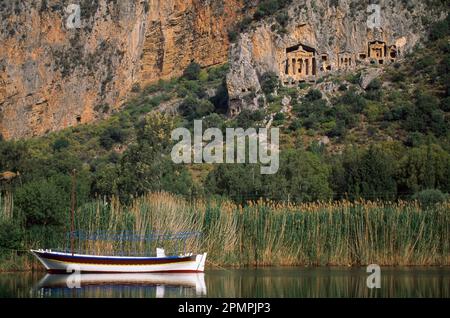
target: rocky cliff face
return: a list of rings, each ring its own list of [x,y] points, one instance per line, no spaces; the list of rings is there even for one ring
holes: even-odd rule
[[[162,78],[166,79],[175,76],[179,76],[190,62],[194,60],[204,66],[210,66],[227,62],[229,49],[228,30],[241,18],[244,0],[151,0],[149,4],[151,8],[149,13],[147,30],[144,44],[140,70],[140,82],[144,85]]]
[[[1,84],[0,97],[0,133],[6,138],[16,138],[34,136],[80,123],[89,122],[109,112],[111,107],[115,107],[126,94],[136,77],[145,33],[146,19],[146,9],[143,3],[132,1],[121,1],[116,4],[112,1],[97,1],[81,6],[81,28],[69,29],[66,24],[69,14],[64,11],[69,2],[53,1],[9,1],[1,4],[1,19],[0,80]]]
[[[237,43],[232,46],[230,57],[230,72],[226,78],[230,97],[230,114],[234,115],[246,108],[255,109],[262,106],[260,78],[264,73],[273,72],[287,85],[295,85],[299,82],[313,82],[325,75],[357,68],[362,65],[389,63],[405,56],[407,52],[411,51],[427,31],[425,23],[445,17],[446,11],[438,1],[425,2],[416,0],[401,1],[393,0],[370,1],[340,0],[301,0],[293,2],[285,11],[286,17],[282,27],[279,18],[270,18],[252,25],[249,31],[242,33]],[[371,3],[379,4],[381,20],[369,19],[377,13],[368,7]]]
[[[144,85],[156,80],[180,75],[185,67],[193,60],[207,66],[226,62],[229,45],[227,34],[229,28],[238,21],[244,0],[99,0],[59,1],[55,0],[25,1],[10,0],[0,2],[0,133],[7,139],[33,136],[102,118],[121,105],[135,82]],[[67,22],[74,12],[66,12],[67,7],[72,3],[81,5],[80,28],[68,28]]]

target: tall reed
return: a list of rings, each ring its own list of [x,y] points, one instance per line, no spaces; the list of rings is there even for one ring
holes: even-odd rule
[[[13,197],[12,193],[8,191],[4,192],[0,192],[0,221],[10,221],[13,217],[14,204]]]
[[[450,202],[423,209],[415,202],[380,202],[360,201],[322,202],[299,204],[281,204],[273,202],[256,202],[241,206],[228,201],[212,201],[200,200],[190,203],[179,197],[165,193],[155,193],[135,199],[129,207],[124,207],[115,199],[108,203],[100,200],[86,205],[77,211],[77,227],[92,234],[98,231],[106,231],[110,233],[132,233],[143,237],[152,233],[167,234],[185,231],[202,231],[203,236],[200,242],[193,240],[187,242],[186,251],[208,251],[210,263],[225,266],[310,265],[362,265],[374,263],[381,265],[450,265]],[[117,254],[134,252],[149,255],[159,246],[166,247],[170,253],[181,249],[174,241],[167,242],[159,241],[145,244],[138,241],[130,241],[123,235],[123,240],[115,241],[100,240],[84,242],[83,246],[92,252]]]

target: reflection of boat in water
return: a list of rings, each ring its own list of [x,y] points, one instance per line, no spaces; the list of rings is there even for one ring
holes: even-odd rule
[[[74,271],[89,273],[140,273],[163,272],[204,272],[207,253],[197,255],[189,254],[174,256],[159,255],[156,257],[148,257],[98,256],[55,252],[44,250],[32,250],[33,253],[45,267],[49,273],[70,273]]]
[[[36,289],[41,290],[86,289],[107,289],[110,287],[119,288],[117,287],[136,288],[156,287],[156,297],[160,298],[165,297],[165,288],[185,288],[194,289],[197,296],[206,296],[206,285],[203,273],[138,273],[116,274],[100,274],[75,274],[67,275],[59,274],[48,274],[37,284]]]

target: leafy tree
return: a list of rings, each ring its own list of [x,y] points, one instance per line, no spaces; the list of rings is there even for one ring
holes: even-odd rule
[[[293,1],[291,0],[262,0],[258,5],[254,14],[254,19],[257,20],[263,19],[265,17],[273,14],[277,12],[288,5]]]
[[[282,12],[277,13],[276,17],[276,21],[283,27],[286,27],[289,21],[289,14],[288,16],[287,12],[282,11]]]
[[[96,170],[94,175],[94,179],[91,192],[95,195],[101,196],[105,196],[109,197],[119,193],[118,182],[120,176],[120,172],[119,168],[120,168],[117,164],[109,163],[105,163],[107,164],[102,164],[98,166]]]
[[[23,230],[17,222],[4,220],[0,222],[0,256],[9,252],[12,250],[17,250],[21,248],[24,234]]]
[[[406,130],[426,133],[431,130],[436,136],[442,136],[446,134],[448,130],[448,120],[444,117],[443,113],[439,108],[439,100],[435,97],[429,94],[421,92],[416,92],[416,101],[413,107],[407,109],[406,119],[403,125]]]
[[[288,200],[300,202],[327,199],[331,198],[332,193],[328,183],[330,168],[322,163],[317,155],[299,150],[286,150],[281,153],[279,172],[273,175],[260,175],[260,164],[251,164],[219,165],[208,175],[205,188],[211,193],[215,194],[228,196],[238,201],[254,200],[260,197],[270,198],[276,200]]]
[[[207,70],[201,70],[198,77],[198,80],[202,82],[207,82],[209,78],[209,74],[208,74]]]
[[[25,143],[20,141],[6,141],[0,143],[0,171],[22,171],[26,169],[30,155]]]
[[[330,169],[326,164],[322,163],[319,157],[313,153],[300,150],[286,150],[281,153],[280,160],[280,171],[276,174],[267,176],[268,181],[264,182],[264,191],[269,197],[298,202],[306,202],[318,200],[329,200],[332,196],[332,191],[329,185],[328,181],[330,173]]]
[[[397,192],[395,177],[395,167],[392,163],[396,161],[389,154],[378,147],[372,146],[367,150],[359,150],[354,147],[348,148],[343,155],[340,163],[338,162],[333,165],[332,183],[339,198],[348,196],[351,200],[360,198],[373,200],[377,198],[386,199],[395,199]]]
[[[429,144],[407,150],[399,162],[399,166],[397,174],[397,182],[399,186],[399,191],[408,194],[416,193],[426,189],[439,189],[444,192],[450,192],[450,155],[439,146],[434,144]]]
[[[213,128],[217,128],[222,129],[225,127],[225,123],[224,118],[220,115],[216,113],[212,113],[212,114],[206,116],[203,120],[203,125],[204,129]]]
[[[64,189],[59,188],[55,182],[44,180],[38,180],[26,184],[18,190],[15,195],[15,202],[18,213],[18,215],[23,215],[25,227],[29,228],[36,225],[43,226],[59,226],[63,225],[66,219],[64,214],[68,212],[70,197]]]
[[[234,164],[232,165],[222,164],[216,166],[208,175],[205,182],[205,188],[208,193],[220,195],[229,197],[235,201],[243,203],[249,200],[255,200],[264,194],[261,191],[262,183],[259,165],[255,164]]]
[[[118,173],[117,188],[120,196],[123,201],[128,202],[131,195],[140,195],[154,191],[164,191],[173,192],[186,195],[190,193],[190,189],[192,186],[191,176],[183,165],[175,165],[172,161],[170,155],[173,144],[171,137],[171,133],[176,126],[176,119],[166,114],[154,113],[150,113],[140,124],[137,131],[137,142],[129,147],[123,156]]]

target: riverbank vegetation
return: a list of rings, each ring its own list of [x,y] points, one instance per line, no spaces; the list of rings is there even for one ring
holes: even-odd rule
[[[282,204],[274,202],[253,202],[243,206],[227,200],[201,200],[190,202],[181,197],[165,193],[154,193],[136,199],[128,206],[121,205],[118,200],[107,201],[99,200],[85,204],[77,209],[77,229],[83,230],[89,237],[100,231],[117,234],[123,233],[146,236],[152,233],[167,234],[185,231],[198,231],[203,233],[202,240],[187,240],[186,250],[209,251],[210,266],[267,266],[271,265],[330,266],[355,266],[375,263],[381,265],[450,265],[450,201],[421,207],[417,202],[407,202],[355,201],[324,202],[293,204]],[[63,248],[67,246],[64,221],[47,228],[46,236],[27,229],[27,225],[22,223],[19,230],[0,237],[2,244],[11,243],[14,236],[16,244],[9,247],[20,250],[48,246]],[[96,241],[85,241],[75,245],[94,253],[148,253],[148,246],[137,242],[104,241],[100,238]],[[22,266],[40,268],[36,261],[14,253],[14,258],[3,264],[3,269],[18,269]],[[173,243],[165,246],[169,252],[176,249]],[[7,211],[4,202],[1,212],[3,219]],[[3,257],[13,254],[2,253]]]

